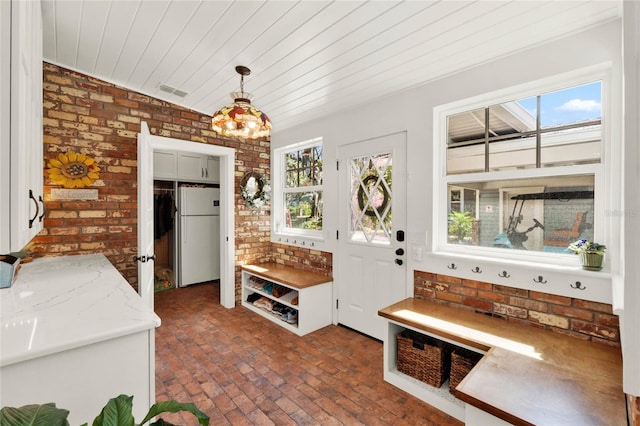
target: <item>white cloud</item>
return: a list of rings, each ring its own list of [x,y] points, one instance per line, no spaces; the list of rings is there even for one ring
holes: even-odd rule
[[[573,99],[556,108],[557,110],[571,112],[576,112],[578,111],[583,112],[600,111],[601,109],[601,105],[599,101],[592,100]]]

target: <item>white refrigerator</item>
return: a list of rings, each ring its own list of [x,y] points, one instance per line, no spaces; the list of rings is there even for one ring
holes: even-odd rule
[[[220,278],[220,226],[219,209],[220,197],[218,188],[190,187],[180,187],[178,192],[179,200],[179,260],[180,264],[178,285],[182,287],[192,284],[215,280]]]

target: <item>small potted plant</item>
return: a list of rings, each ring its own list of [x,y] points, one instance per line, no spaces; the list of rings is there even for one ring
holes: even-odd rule
[[[584,239],[580,239],[570,244],[569,249],[580,256],[580,258],[583,269],[590,270],[598,270],[602,269],[602,264],[606,246],[601,244]]]

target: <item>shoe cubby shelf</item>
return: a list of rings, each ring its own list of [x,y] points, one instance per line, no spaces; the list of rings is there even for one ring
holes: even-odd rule
[[[331,324],[332,320],[331,300],[332,296],[332,277],[274,263],[263,264],[242,266],[242,306],[254,312],[292,332],[301,336]],[[286,292],[278,297],[273,295],[273,288]],[[252,302],[265,298],[256,305]],[[270,309],[271,305],[276,306],[275,310]]]

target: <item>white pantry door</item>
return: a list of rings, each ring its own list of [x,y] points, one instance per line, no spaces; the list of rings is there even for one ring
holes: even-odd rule
[[[377,339],[383,340],[385,322],[377,315],[378,310],[406,297],[406,165],[406,134],[404,132],[341,146],[338,150],[339,172],[338,197],[339,226],[338,245],[338,322]]]
[[[144,302],[152,309],[154,308],[154,255],[154,214],[153,191],[149,190],[153,187],[153,152],[150,141],[151,137],[147,124],[142,121],[140,133],[138,135],[138,157],[137,161],[138,171],[138,250],[137,258],[138,264],[138,291]]]

